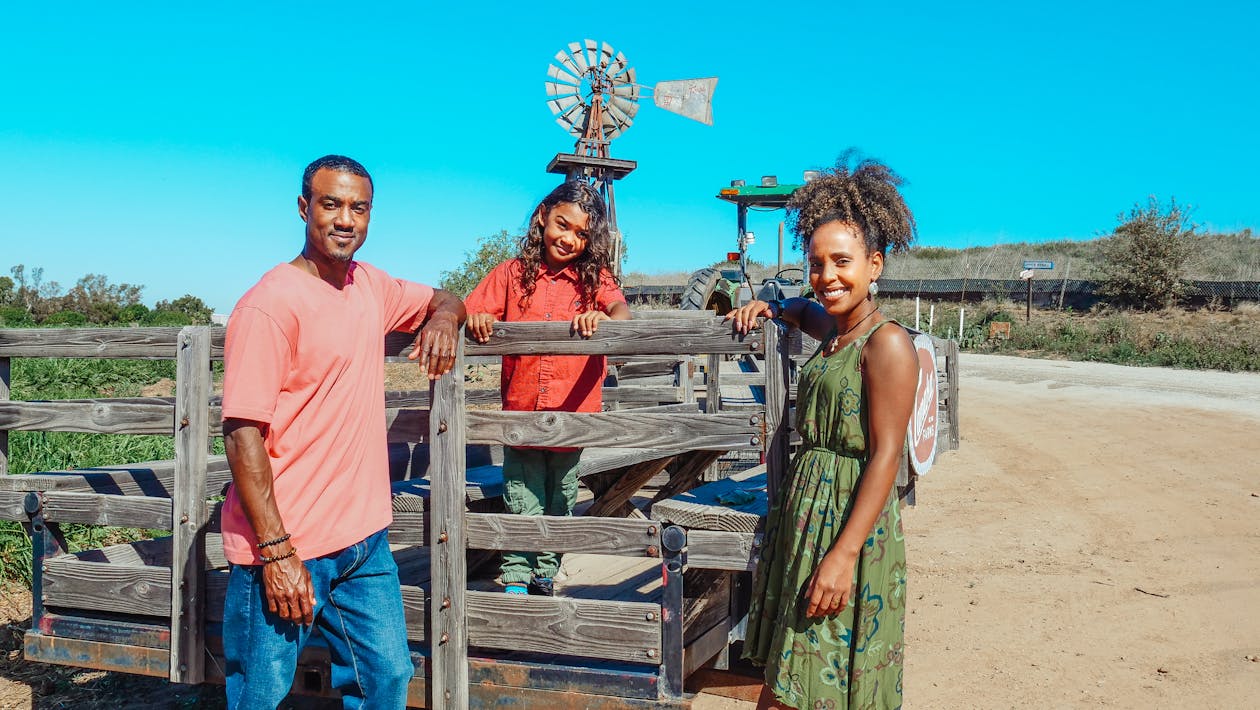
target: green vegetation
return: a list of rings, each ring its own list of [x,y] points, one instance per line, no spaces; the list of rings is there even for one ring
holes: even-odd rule
[[[460,266],[452,270],[442,270],[439,283],[440,287],[453,293],[461,298],[465,298],[480,281],[498,264],[516,256],[519,250],[518,237],[510,235],[505,229],[495,234],[478,238],[476,249],[465,252],[464,260]]]
[[[53,327],[74,327],[112,325],[178,326],[210,323],[212,309],[196,296],[186,295],[171,301],[159,301],[152,310],[140,302],[143,286],[127,284],[111,284],[104,275],[88,274],[81,279],[66,293],[57,282],[44,282],[42,267],[30,268],[20,263],[10,268],[11,277],[0,277],[0,327],[28,327],[34,325]]]
[[[1145,207],[1135,206],[1116,229],[1114,235],[1104,241],[1102,248],[1104,259],[1102,266],[1103,281],[1099,293],[1116,305],[1133,307],[1142,310],[1153,310],[1170,307],[1178,302],[1185,293],[1184,272],[1191,246],[1189,239],[1195,228],[1189,221],[1189,214],[1173,200],[1165,211],[1152,196]]]

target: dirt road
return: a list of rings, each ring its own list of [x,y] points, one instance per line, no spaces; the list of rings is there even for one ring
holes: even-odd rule
[[[1260,646],[1260,375],[1187,371],[969,355],[961,358],[962,449],[949,455],[920,484],[919,505],[906,514],[911,593],[905,690],[907,708],[1159,707],[1248,707],[1259,701]]]
[[[962,356],[962,449],[944,457],[920,483],[917,507],[906,512],[911,598],[907,629],[906,708],[1107,708],[1256,707],[1260,690],[1260,654],[1260,375],[1182,371],[972,355]],[[1,673],[0,699],[29,698],[28,680]],[[747,708],[748,704],[708,697],[696,707]],[[52,690],[38,706],[54,707]]]

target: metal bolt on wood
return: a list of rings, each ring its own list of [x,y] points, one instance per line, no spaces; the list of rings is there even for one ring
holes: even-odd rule
[[[645,616],[646,620],[653,621],[657,620],[657,615],[653,612],[648,612]]]
[[[440,639],[440,643],[444,644],[448,642],[449,640],[449,635],[447,632],[443,632],[441,635]]]
[[[444,543],[448,541],[448,535],[446,531],[442,531],[438,537],[439,542]]]
[[[649,535],[654,535],[658,532],[656,526],[649,526],[648,531]]]
[[[646,652],[646,656],[649,658],[655,658],[656,656],[656,650],[654,649],[647,649]]]
[[[445,597],[441,604],[441,609],[447,609],[451,607],[451,601],[449,597]]]
[[[181,524],[185,524],[189,522],[189,520],[188,515],[185,514],[181,516],[180,522]]]
[[[761,440],[760,437],[754,436],[750,438],[750,445],[757,446],[761,444]]]
[[[659,551],[656,546],[649,546],[646,551],[648,557],[659,557]]]
[[[190,418],[186,416],[181,418],[180,424],[181,428],[187,427],[190,423]]]
[[[439,423],[438,429],[439,433],[445,433],[448,429],[447,422],[444,420]]]

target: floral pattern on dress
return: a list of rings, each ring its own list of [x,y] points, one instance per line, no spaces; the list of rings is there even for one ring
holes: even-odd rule
[[[831,547],[845,524],[866,463],[867,425],[860,368],[861,348],[875,329],[828,357],[819,350],[800,370],[796,423],[803,442],[768,516],[761,561],[754,579],[753,598],[745,644],[745,657],[766,666],[766,681],[780,702],[794,708],[888,709],[901,707],[906,595],[906,568],[903,533],[896,493],[892,491],[858,557],[854,581],[857,592],[849,606],[834,616],[818,619],[805,617],[808,601],[803,595],[816,564]]]

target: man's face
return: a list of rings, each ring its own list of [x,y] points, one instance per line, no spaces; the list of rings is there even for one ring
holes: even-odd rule
[[[299,196],[298,203],[301,217],[306,224],[306,248],[304,252],[309,260],[348,263],[366,239],[372,204],[372,189],[369,178],[329,169],[319,169],[311,179],[311,199]]]

